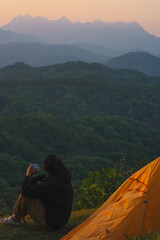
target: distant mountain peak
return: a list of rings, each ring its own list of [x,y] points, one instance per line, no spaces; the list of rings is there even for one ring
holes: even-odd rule
[[[62,17],[56,20],[52,20],[60,23],[72,23],[72,21],[71,21],[64,16],[62,16]]]
[[[90,22],[73,22],[65,16],[55,20],[50,20],[46,18],[38,16],[36,17],[32,17],[29,15],[22,16],[20,15],[14,20],[2,27],[1,29],[23,34],[28,34],[33,36],[44,41],[49,44],[73,44],[81,42],[85,42],[90,44],[94,44],[106,47],[110,49],[116,49],[123,52],[130,51],[130,49],[139,49],[144,51],[148,51],[154,53],[159,52],[160,46],[160,39],[155,36],[150,34],[146,31],[136,22],[105,22],[98,19],[94,21]]]
[[[15,17],[14,17],[12,21],[26,19],[28,19],[33,18],[28,14],[26,15],[19,15]]]
[[[94,23],[97,23],[100,24],[98,23],[103,24],[105,23],[99,19],[94,20]]]
[[[19,15],[16,17],[12,19],[10,23],[21,22],[34,22],[35,21],[40,22],[41,21],[50,22],[50,20],[46,18],[39,16],[32,17],[32,16],[28,14],[26,15]]]
[[[11,20],[11,22],[20,21],[24,21],[22,20],[26,21],[29,20],[27,21],[41,20],[50,22],[65,23],[73,23],[72,21],[65,16],[63,16],[56,20],[49,20],[48,18],[39,16],[32,17],[31,15],[27,14],[25,15],[19,15],[15,17]],[[117,25],[121,24],[124,25],[128,25],[142,28],[140,24],[135,21],[127,23],[128,22],[121,22],[123,21],[117,22],[111,22],[113,23],[109,22],[101,21],[100,19],[96,19],[92,22],[85,22],[87,23],[106,24]],[[80,22],[79,22],[77,23],[82,23]]]
[[[129,24],[133,26],[144,30],[144,29],[138,22],[134,21],[133,22],[129,22],[131,23]]]
[[[65,20],[63,21],[68,20],[65,16],[64,16],[63,16],[58,20]]]
[[[56,20],[50,20],[47,18],[39,16],[32,17],[32,16],[28,14],[26,15],[18,15],[17,17],[13,18],[9,24],[15,23],[30,22],[30,23],[33,22],[47,22],[45,23],[49,22],[64,23],[72,23],[71,21],[64,16],[63,16],[60,18]]]

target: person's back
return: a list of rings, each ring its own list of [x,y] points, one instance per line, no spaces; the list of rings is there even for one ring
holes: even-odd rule
[[[63,180],[60,176],[58,180],[54,177],[56,176],[50,176],[49,179],[47,179],[49,183],[51,183],[50,188],[51,186],[50,193],[50,198],[47,199],[43,201],[42,199],[42,201],[45,206],[46,210],[46,218],[45,218],[47,223],[52,226],[56,226],[56,228],[60,227],[66,224],[69,218],[71,212],[73,199],[73,191],[71,183]],[[55,216],[56,222],[54,222],[53,216]],[[45,178],[44,181],[46,181]]]

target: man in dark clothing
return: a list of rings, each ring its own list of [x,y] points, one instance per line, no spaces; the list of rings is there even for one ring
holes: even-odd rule
[[[60,159],[53,155],[49,155],[44,162],[44,168],[48,175],[42,175],[31,178],[32,175],[39,171],[32,168],[32,164],[28,167],[26,175],[23,179],[21,185],[21,193],[15,205],[12,216],[4,219],[0,222],[7,224],[21,223],[27,214],[29,214],[33,220],[42,226],[49,227],[53,229],[57,229],[65,225],[69,219],[72,207],[73,199],[73,191],[71,183],[71,177],[69,172],[64,165]]]

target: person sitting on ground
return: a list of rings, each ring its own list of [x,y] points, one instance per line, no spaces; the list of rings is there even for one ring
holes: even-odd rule
[[[61,160],[54,155],[50,155],[45,158],[44,163],[44,170],[48,173],[45,175],[41,175],[31,178],[31,176],[40,170],[32,168],[32,163],[28,168],[26,174],[22,181],[20,191],[21,193],[15,204],[13,211],[13,215],[7,218],[5,218],[0,222],[3,224],[20,224],[25,221],[25,217],[28,213],[32,219],[41,226],[54,229],[57,229],[63,226],[68,222],[71,212],[73,200],[73,191],[71,183],[71,176],[69,172]]]

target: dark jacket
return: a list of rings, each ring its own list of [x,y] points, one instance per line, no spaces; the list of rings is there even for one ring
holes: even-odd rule
[[[24,177],[21,184],[21,192],[22,196],[24,196],[28,198],[39,199],[43,202],[45,209],[46,209],[45,220],[48,226],[54,229],[60,228],[61,227],[66,224],[69,218],[71,212],[73,200],[73,191],[70,179],[67,175],[63,174],[61,174],[56,176],[52,175],[50,176],[44,175],[40,175],[36,177],[32,178],[28,176]],[[41,183],[37,184],[35,184],[39,181],[41,181]]]

